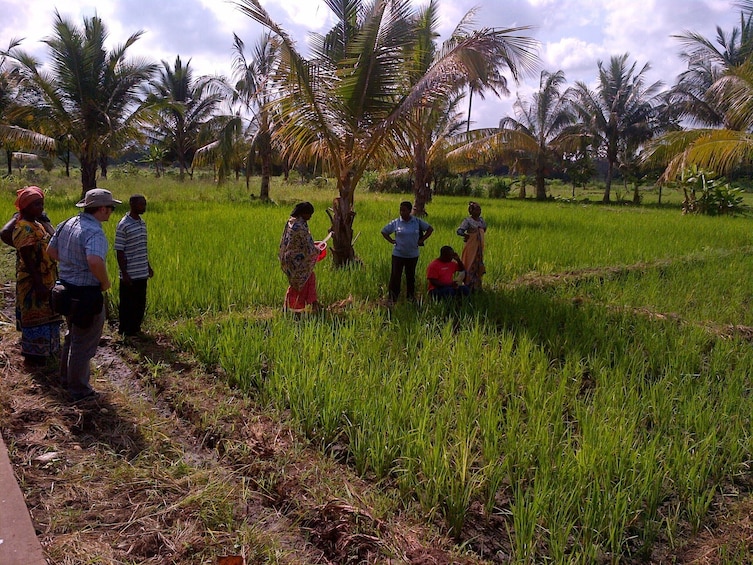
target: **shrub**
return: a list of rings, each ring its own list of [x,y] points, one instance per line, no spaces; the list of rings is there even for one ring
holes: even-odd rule
[[[455,177],[448,177],[444,179],[436,184],[436,193],[438,194],[452,196],[472,196],[474,192],[470,179],[467,177],[457,176]],[[480,193],[481,189],[477,188],[475,192]]]
[[[699,198],[689,198],[683,202],[683,213],[693,213],[709,215],[722,215],[727,214],[732,215],[746,213],[748,210],[748,205],[744,204],[743,189],[737,187],[733,187],[728,183],[721,184],[713,181],[707,181],[707,185],[705,190],[703,190]]]
[[[684,192],[684,198],[682,206],[683,214],[691,213],[709,215],[730,215],[748,212],[748,206],[744,204],[743,189],[731,186],[723,177],[715,178],[713,172],[702,170],[695,166],[691,166],[683,172],[682,180],[680,182]]]
[[[364,175],[361,180],[364,184],[369,192],[382,193],[412,193],[412,178],[408,170],[403,169],[387,172],[369,172]]]
[[[488,198],[507,198],[511,188],[508,182],[504,178],[500,177],[494,177],[492,181],[489,183],[488,190]]]
[[[109,179],[121,179],[125,178],[136,177],[140,175],[140,170],[137,166],[132,163],[126,163],[113,168],[109,172]]]

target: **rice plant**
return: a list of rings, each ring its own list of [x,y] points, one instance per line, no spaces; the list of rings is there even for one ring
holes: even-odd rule
[[[648,555],[657,536],[673,539],[681,525],[702,528],[715,495],[750,463],[753,446],[751,435],[753,352],[745,338],[750,319],[750,219],[682,216],[678,210],[481,199],[488,226],[485,291],[462,304],[400,303],[390,310],[379,305],[389,277],[390,249],[378,232],[394,216],[404,195],[363,195],[358,204],[356,250],[363,264],[336,271],[325,261],[317,266],[320,299],[326,304],[349,299],[346,305],[317,316],[295,319],[280,312],[286,283],[277,263],[279,236],[293,202],[307,198],[317,209],[310,226],[316,238],[324,237],[329,223],[324,210],[333,196],[325,190],[278,185],[271,191],[275,206],[254,201],[238,186],[188,188],[146,185],[139,188],[149,200],[150,255],[157,274],[149,285],[148,325],[164,332],[203,363],[222,367],[226,376],[258,401],[288,414],[299,431],[323,450],[335,450],[363,476],[395,484],[404,500],[418,502],[428,517],[443,516],[448,533],[461,540],[473,504],[504,519],[514,551],[513,562],[590,562],[607,557],[615,562],[638,553]],[[424,290],[423,270],[444,244],[463,245],[454,232],[468,203],[457,197],[436,197],[428,209],[435,232],[421,252],[418,289]],[[56,221],[73,212],[74,196],[53,194],[47,207]]]

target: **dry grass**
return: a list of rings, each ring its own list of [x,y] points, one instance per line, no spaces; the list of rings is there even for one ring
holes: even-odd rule
[[[261,412],[249,398],[229,388],[221,375],[208,373],[162,337],[128,345],[106,335],[96,356],[95,387],[104,395],[97,404],[72,406],[56,384],[54,366],[30,373],[23,367],[12,323],[12,284],[4,285],[3,323],[0,333],[0,426],[35,526],[49,561],[56,564],[91,563],[215,563],[225,556],[242,555],[248,563],[475,563],[471,557],[461,557],[444,536],[412,519],[383,491],[353,475],[348,468],[307,447],[274,414]]]

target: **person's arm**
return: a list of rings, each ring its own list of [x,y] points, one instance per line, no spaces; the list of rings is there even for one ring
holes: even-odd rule
[[[100,283],[103,292],[108,290],[111,286],[111,284],[107,273],[105,261],[101,257],[94,255],[87,255],[86,259],[90,270]]]
[[[40,224],[42,225],[45,230],[50,236],[54,235],[55,229],[50,219],[44,211],[39,219]]]
[[[392,233],[395,233],[391,222],[383,228],[381,232],[382,235],[390,244],[395,245],[397,241],[392,237]]]
[[[426,223],[427,226],[422,237],[420,237],[418,241],[419,245],[423,244],[431,235],[433,232],[433,227],[427,224]]]
[[[473,231],[467,218],[463,220],[463,221],[456,231],[457,235],[463,237],[464,241],[467,242],[469,237],[469,233]]]
[[[462,237],[465,237],[468,227],[468,223],[467,219],[464,219],[459,226],[456,231],[456,234]]]
[[[433,288],[442,288],[449,285],[447,285],[443,284],[439,279],[427,277]]]
[[[459,271],[465,271],[465,268],[460,257],[456,252],[453,257],[453,259],[456,263]]]
[[[3,227],[0,231],[0,239],[6,244],[13,247],[13,233],[17,219],[18,219],[19,215],[18,213],[14,213],[10,219]]]
[[[131,285],[131,279],[127,272],[127,261],[125,253],[123,250],[116,250],[116,255],[121,274],[121,279],[124,284]],[[151,266],[150,269],[150,274],[151,272]]]

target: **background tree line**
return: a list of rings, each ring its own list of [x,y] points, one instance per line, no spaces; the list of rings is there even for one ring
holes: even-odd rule
[[[423,215],[442,175],[470,173],[503,165],[521,176],[521,196],[525,196],[526,179],[533,178],[536,199],[547,199],[546,178],[560,174],[585,182],[601,163],[605,170],[604,202],[610,202],[614,176],[633,180],[637,198],[638,179],[652,174],[661,181],[703,179],[701,186],[751,159],[753,61],[751,54],[753,2],[739,1],[740,24],[731,30],[718,29],[713,40],[690,32],[677,36],[687,68],[671,87],[645,81],[649,63],[640,64],[625,53],[596,63],[596,87],[580,82],[568,87],[562,70],[539,70],[536,41],[527,35],[528,27],[488,28],[476,26],[474,10],[464,15],[446,41],[438,42],[438,0],[414,9],[410,0],[325,0],[336,21],[326,34],[311,34],[309,55],[301,53],[288,33],[271,18],[258,0],[237,0],[237,10],[268,29],[249,50],[242,38],[234,36],[232,77],[194,76],[190,60],[152,62],[126,56],[143,32],[139,31],[111,50],[106,47],[107,29],[100,17],[84,18],[81,27],[56,13],[52,32],[45,42],[50,56],[46,64],[26,53],[15,39],[0,54],[0,142],[5,150],[10,174],[12,153],[27,150],[52,152],[70,169],[72,154],[79,162],[83,192],[96,186],[98,176],[106,177],[109,160],[136,146],[159,175],[166,165],[176,163],[181,177],[191,177],[195,166],[212,166],[219,183],[232,174],[248,179],[258,170],[261,177],[260,198],[269,199],[269,179],[275,167],[284,172],[300,166],[336,180],[336,195],[330,209],[335,264],[347,264],[357,259],[352,246],[356,188],[367,170],[406,168],[410,172],[416,215]],[[471,129],[470,112],[474,96],[509,95],[509,83],[539,72],[539,89],[528,98],[517,97],[513,116],[501,117],[498,128]]]

